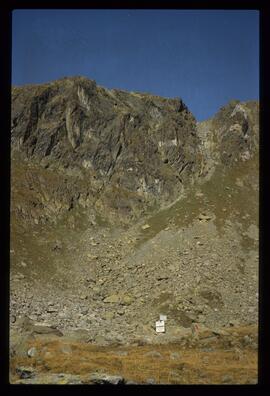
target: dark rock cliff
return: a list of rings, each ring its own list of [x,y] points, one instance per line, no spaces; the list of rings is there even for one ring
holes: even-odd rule
[[[126,222],[137,218],[148,210],[169,204],[180,197],[185,187],[210,174],[218,161],[229,167],[234,160],[244,160],[253,153],[257,143],[256,131],[258,104],[231,103],[220,111],[213,120],[198,124],[181,99],[168,99],[147,94],[110,90],[97,86],[95,82],[82,77],[66,78],[46,84],[17,87],[12,88],[12,117],[11,132],[12,154],[12,209],[26,220],[37,222],[56,221],[61,215],[77,206],[84,207],[92,218],[99,214],[111,220]]]

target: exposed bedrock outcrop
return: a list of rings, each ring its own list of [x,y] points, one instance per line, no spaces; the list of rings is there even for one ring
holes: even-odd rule
[[[111,90],[97,86],[95,82],[82,77],[63,78],[47,84],[16,87],[12,88],[12,118],[11,131],[12,153],[12,195],[14,212],[21,214],[31,222],[46,222],[55,221],[65,213],[79,205],[87,209],[88,213],[105,215],[110,220],[127,222],[137,218],[148,210],[170,204],[181,196],[184,189],[189,185],[210,176],[217,162],[230,166],[237,161],[243,161],[253,155],[258,145],[258,106],[255,102],[244,103],[232,102],[226,106],[211,120],[198,124],[193,116],[181,99],[168,99],[148,94]]]

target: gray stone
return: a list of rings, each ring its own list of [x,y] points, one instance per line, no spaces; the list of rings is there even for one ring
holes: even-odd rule
[[[212,352],[215,350],[211,347],[203,347],[202,346],[201,351],[206,352]]]
[[[51,306],[47,308],[46,311],[46,312],[51,313],[59,312],[57,311],[59,310],[55,307]]]
[[[246,335],[243,337],[243,341],[244,345],[250,345],[252,342],[252,340],[250,336]]]
[[[120,302],[120,298],[118,294],[115,294],[111,295],[107,297],[103,300],[103,302],[108,303],[118,303]]]
[[[123,377],[119,376],[115,376],[96,372],[97,373],[92,373],[89,378],[91,382],[91,383],[99,385],[121,385],[125,384],[125,380]]]
[[[58,336],[62,337],[63,335],[63,333],[58,329],[54,327],[56,326],[40,325],[32,325],[31,330],[31,334],[35,335],[40,334],[44,334]]]
[[[116,351],[115,354],[119,356],[128,356],[128,351],[124,351],[118,350],[120,351]]]
[[[235,326],[239,326],[240,322],[239,324],[239,320],[235,319],[233,319],[229,321],[229,325],[233,327]]]
[[[35,372],[34,368],[30,367],[21,366],[16,368],[16,373],[19,375],[20,379],[24,379],[33,378],[35,376]]]
[[[198,218],[200,221],[207,221],[211,220],[211,217],[208,215],[206,215],[202,213],[202,214],[199,215]]]
[[[222,383],[226,384],[230,384],[233,383],[233,377],[231,375],[225,374],[227,375],[223,375],[222,379]]]
[[[15,315],[11,315],[11,318],[10,319],[12,324],[16,322],[16,316]]]
[[[145,230],[151,227],[150,226],[149,224],[146,224],[141,227],[143,229],[141,230]]]
[[[228,336],[229,334],[226,330],[222,329],[219,329],[215,328],[213,329],[212,330],[213,334],[221,336]]]
[[[156,380],[153,378],[147,378],[146,380],[146,384],[152,385],[156,384]]]
[[[178,360],[181,356],[182,355],[177,352],[173,352],[171,353],[170,354],[170,359],[174,360]]]
[[[62,250],[63,246],[61,241],[57,240],[56,240],[53,245],[52,248],[53,251],[58,251]]]
[[[114,312],[105,312],[103,316],[104,318],[104,319],[108,320],[112,320],[114,317]]]
[[[28,357],[32,357],[31,358],[36,356],[37,354],[37,349],[35,347],[31,347],[33,348],[30,348],[27,352]]]
[[[164,280],[169,279],[169,275],[165,273],[159,273],[161,274],[157,274],[156,277],[157,280]]]
[[[134,300],[133,299],[130,295],[124,295],[121,299],[120,303],[122,304],[120,305],[130,305],[132,304]]]
[[[251,225],[250,225],[246,233],[246,235],[248,235],[251,239],[258,240],[259,235],[259,231],[258,227],[254,224],[253,224]]]

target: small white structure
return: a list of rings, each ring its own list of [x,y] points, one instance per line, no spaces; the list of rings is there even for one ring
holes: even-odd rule
[[[161,320],[157,321],[156,322],[156,332],[159,333],[164,333],[165,331],[165,322]]]
[[[166,321],[167,320],[167,316],[162,314],[160,314],[160,316],[159,320],[162,321]]]

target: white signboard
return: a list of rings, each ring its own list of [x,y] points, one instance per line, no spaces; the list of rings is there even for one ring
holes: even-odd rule
[[[158,320],[160,321],[156,321],[156,331],[157,333],[161,333],[165,332],[165,322],[163,321]]]
[[[167,316],[162,314],[160,314],[160,316],[159,320],[162,321],[166,321],[167,320]]]

